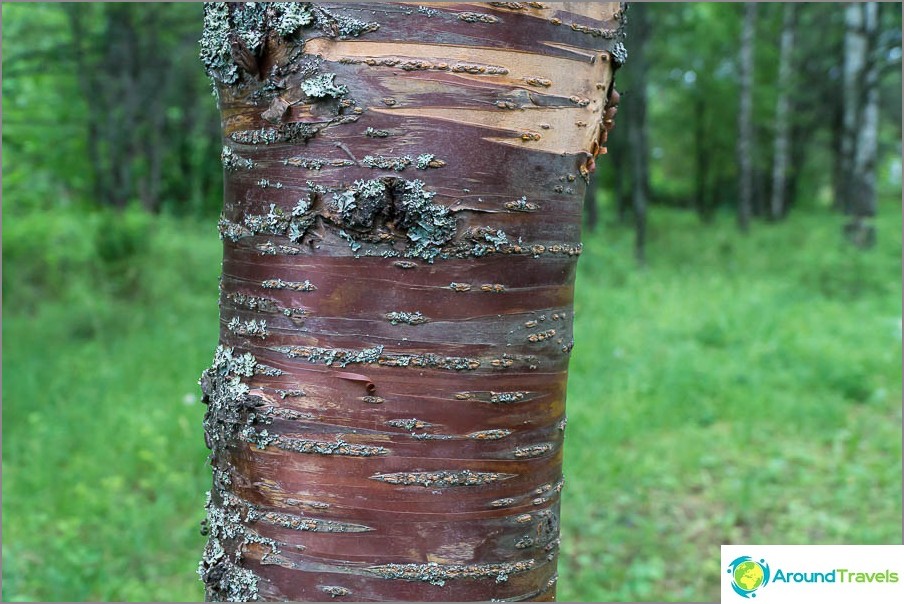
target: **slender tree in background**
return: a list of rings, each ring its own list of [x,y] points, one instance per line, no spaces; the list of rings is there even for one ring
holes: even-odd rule
[[[220,345],[201,381],[206,403],[205,434],[212,451],[213,481],[206,524],[209,539],[199,570],[210,599],[425,600],[553,599],[555,592],[566,368],[572,342],[572,299],[585,179],[604,140],[604,111],[615,68],[625,57],[619,36],[622,8],[618,3],[484,3],[207,4],[201,56],[216,85],[222,117],[226,187],[220,230],[224,241]]]
[[[876,214],[876,170],[878,143],[878,81],[879,67],[876,53],[878,37],[878,5],[873,2],[861,3],[849,3],[845,12],[844,104],[841,148],[842,152],[842,181],[843,208],[849,219],[843,228],[847,238],[858,247],[869,247],[875,243],[875,228],[871,220]]]
[[[776,105],[775,129],[770,216],[774,221],[782,218],[786,211],[787,175],[789,170],[791,129],[790,118],[790,91],[793,68],[792,61],[796,21],[796,6],[791,3],[784,3],[780,50],[779,65],[778,91]]]
[[[630,33],[633,45],[631,82],[634,92],[627,115],[628,137],[631,142],[630,151],[630,164],[632,188],[631,195],[635,232],[635,258],[640,265],[645,263],[646,218],[649,183],[649,157],[647,115],[647,64],[645,56],[645,48],[649,35],[650,25],[647,13],[648,7],[641,3],[635,3],[631,9],[631,20]]]
[[[696,94],[694,104],[694,139],[695,161],[695,183],[694,206],[698,216],[704,222],[712,218],[709,181],[709,168],[711,152],[708,142],[706,124],[707,120],[706,99],[704,95]]]
[[[739,86],[740,103],[738,115],[738,129],[737,158],[739,170],[738,179],[738,195],[737,216],[739,228],[743,231],[748,230],[752,209],[753,187],[753,114],[752,110],[753,98],[753,79],[756,12],[756,3],[746,2],[743,6],[743,17],[739,63],[740,67]]]

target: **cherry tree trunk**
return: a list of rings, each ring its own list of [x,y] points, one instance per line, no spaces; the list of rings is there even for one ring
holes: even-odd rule
[[[220,231],[224,244],[220,345],[201,382],[208,408],[204,424],[214,477],[204,529],[210,536],[199,569],[209,600],[550,600],[555,598],[567,367],[572,345],[573,290],[585,185],[616,109],[607,106],[615,69],[626,57],[619,38],[624,6],[617,3],[494,2],[478,3],[207,4],[201,57],[214,82],[222,117],[225,196]]]

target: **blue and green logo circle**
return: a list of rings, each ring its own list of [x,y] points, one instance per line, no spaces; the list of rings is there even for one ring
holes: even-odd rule
[[[769,565],[762,559],[756,561],[748,556],[742,556],[733,560],[726,571],[731,577],[733,591],[745,598],[751,598],[756,597],[756,591],[768,584],[770,577]]]

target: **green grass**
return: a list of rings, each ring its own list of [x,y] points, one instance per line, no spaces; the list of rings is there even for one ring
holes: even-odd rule
[[[654,209],[651,222],[650,268],[636,271],[628,261],[632,235],[625,229],[607,228],[591,239],[580,265],[575,313],[577,341],[571,364],[559,594],[561,600],[719,600],[719,544],[742,543],[901,543],[901,210],[890,205],[880,223],[880,247],[859,253],[840,243],[838,216],[795,216],[784,225],[758,225],[748,237],[739,237],[727,215],[707,230],[691,215]]]
[[[49,224],[50,240],[58,245],[71,230],[83,233],[79,246],[95,240],[94,253],[74,254],[42,289],[52,289],[61,300],[38,306],[32,299],[38,275],[55,270],[51,262],[7,261],[21,251],[17,246],[4,254],[3,391],[3,600],[202,600],[203,592],[194,571],[204,540],[198,528],[210,479],[200,425],[203,413],[196,380],[209,361],[217,338],[217,285],[220,251],[214,223],[201,228],[164,219],[139,221],[134,238],[144,242],[127,271],[102,260],[90,261],[109,241],[99,235],[106,216],[78,218],[79,229]],[[26,228],[17,222],[10,231]]]
[[[633,267],[629,229],[609,225],[585,237],[576,300],[576,345],[571,364],[559,589],[560,600],[718,600],[720,543],[901,543],[901,213],[895,203],[881,211],[878,248],[858,253],[840,243],[838,215],[797,215],[780,225],[756,225],[749,237],[739,237],[727,216],[706,227],[690,215],[657,208],[652,212],[648,269]],[[209,482],[196,379],[210,359],[217,337],[216,283],[220,253],[214,222],[200,224],[128,213],[124,219],[70,213],[9,219],[4,231],[3,368],[3,600],[200,600],[204,594],[194,572],[203,543],[198,527]]]

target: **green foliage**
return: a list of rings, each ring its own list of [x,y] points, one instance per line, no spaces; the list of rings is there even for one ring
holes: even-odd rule
[[[218,210],[222,194],[221,169],[217,156],[220,143],[216,104],[197,54],[202,22],[202,6],[190,3],[86,3],[75,5],[45,3],[3,4],[3,76],[4,123],[3,134],[4,212],[56,208],[73,202],[125,206],[134,202],[154,211],[164,209],[183,214],[212,214]]]
[[[628,61],[616,76],[617,88],[624,92],[616,128],[609,137],[612,162],[601,162],[603,189],[630,191],[624,180],[631,178],[626,157],[633,144],[624,125],[633,99],[645,88],[648,101],[647,121],[649,130],[651,203],[709,211],[735,204],[737,175],[736,146],[739,102],[738,67],[740,21],[743,8],[739,3],[655,3],[643,4],[651,30],[645,49],[648,66],[646,82],[638,82],[631,59],[632,7],[628,9]],[[834,148],[839,127],[844,29],[843,11],[829,3],[806,3],[798,6],[795,50],[792,61],[791,104],[791,165],[788,185],[790,204],[799,209],[819,208],[826,200],[812,193],[830,189],[836,170]],[[755,177],[755,213],[763,215],[770,192],[774,144],[780,40],[783,4],[766,2],[757,7],[753,100],[755,151],[752,158]],[[896,4],[880,5],[880,62],[883,74],[880,92],[880,191],[900,195],[900,172],[890,178],[881,168],[888,163],[900,164],[901,142],[900,100],[901,96],[900,47],[901,12]]]
[[[836,216],[815,214],[738,238],[729,215],[703,227],[691,214],[662,210],[652,216],[649,268],[639,272],[630,261],[630,233],[610,226],[587,240],[577,282],[576,339],[569,384],[559,595],[561,600],[716,600],[718,591],[718,544],[731,542],[892,543],[901,540],[901,212],[895,203],[881,207],[879,246],[865,253],[852,253],[839,242]],[[17,218],[4,228],[4,298],[3,581],[3,600],[200,600],[204,592],[194,572],[205,539],[198,533],[209,476],[203,439],[197,377],[210,360],[217,338],[217,279],[220,251],[213,220],[202,224],[132,211],[86,213],[74,209]]]

